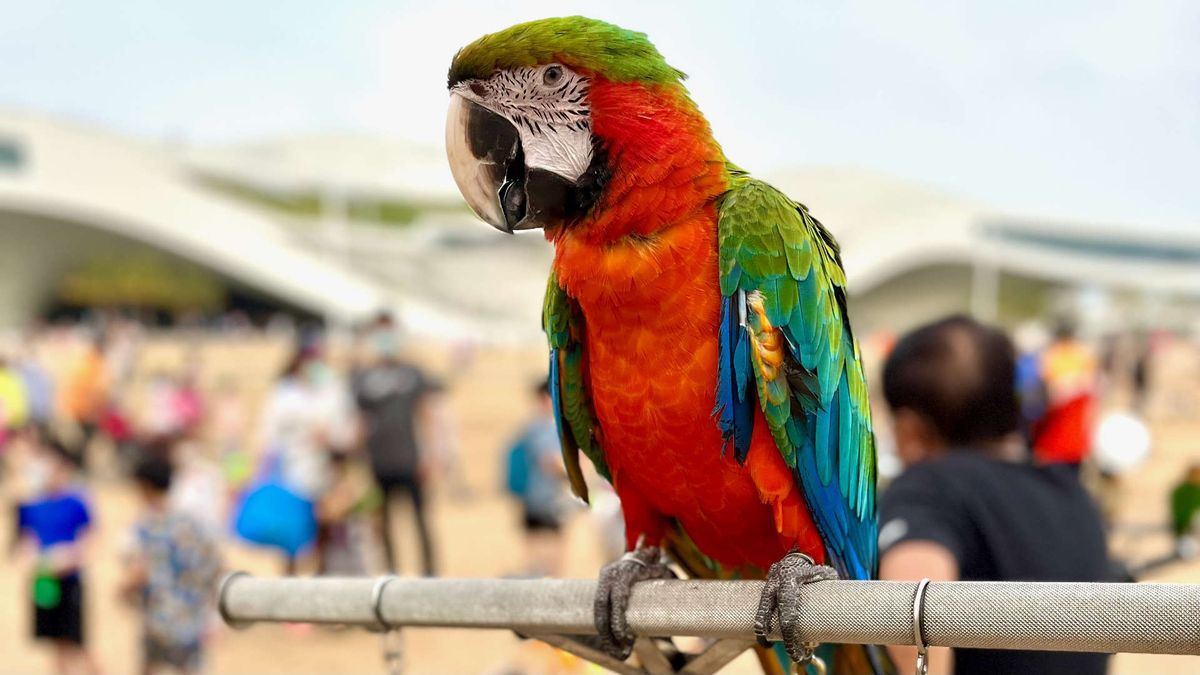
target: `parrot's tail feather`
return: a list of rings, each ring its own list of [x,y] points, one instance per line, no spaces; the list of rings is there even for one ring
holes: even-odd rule
[[[789,675],[791,662],[783,648],[781,643],[777,643],[771,647],[754,646],[754,650],[759,660],[764,675]]]
[[[830,675],[895,675],[897,671],[883,647],[876,645],[866,645],[848,644],[846,645],[822,645],[818,647],[816,655],[826,662]],[[782,643],[775,643],[770,647],[754,647],[755,651],[763,671],[764,675],[786,675],[792,672],[792,663]],[[816,673],[815,669],[809,668],[802,673]]]
[[[830,673],[834,675],[846,674],[895,675],[896,669],[887,653],[886,648],[878,645],[837,645],[833,653]]]

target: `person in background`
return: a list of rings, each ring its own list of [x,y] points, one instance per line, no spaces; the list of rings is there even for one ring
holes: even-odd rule
[[[1154,354],[1149,336],[1141,335],[1136,340],[1134,360],[1131,376],[1132,396],[1132,407],[1138,414],[1145,414],[1147,406],[1153,360]]]
[[[172,481],[172,467],[168,458],[157,453],[146,454],[134,469],[134,477],[140,493],[142,511],[133,529],[130,549],[125,561],[125,576],[121,586],[121,594],[143,612],[142,663],[141,674],[145,675],[167,669],[186,674],[199,673],[203,662],[204,644],[212,611],[212,599],[221,566],[217,543],[212,534],[191,515],[171,507],[168,494]]]
[[[144,338],[144,327],[137,321],[117,316],[110,316],[102,323],[103,345],[102,356],[106,365],[106,372],[110,391],[117,391],[129,384],[134,375]]]
[[[1046,409],[1033,434],[1033,455],[1039,463],[1063,463],[1078,468],[1092,448],[1095,400],[1098,386],[1098,369],[1097,360],[1091,349],[1076,337],[1074,325],[1064,319],[1057,327],[1053,341],[1041,354],[1040,368],[1046,391]]]
[[[22,380],[27,398],[28,422],[32,429],[42,432],[48,432],[53,421],[55,400],[54,381],[38,358],[32,338],[24,345],[15,362],[14,368]]]
[[[72,366],[61,392],[61,408],[65,418],[77,427],[77,440],[73,449],[78,456],[86,458],[86,451],[96,433],[109,402],[109,388],[110,378],[104,355],[102,340],[98,336],[88,341],[84,352]]]
[[[533,416],[524,426],[507,454],[507,488],[521,503],[526,553],[525,574],[532,576],[560,576],[562,571],[564,547],[562,528],[566,502],[566,472],[563,463],[548,382],[542,381],[534,390],[535,403]]]
[[[374,362],[356,372],[351,385],[360,415],[364,446],[383,497],[381,508],[381,531],[386,565],[390,572],[398,570],[399,552],[394,538],[392,511],[397,500],[405,497],[411,502],[421,549],[422,573],[428,577],[436,574],[434,545],[427,519],[425,499],[427,477],[431,474],[430,458],[422,451],[418,434],[434,430],[435,426],[429,423],[429,402],[434,386],[422,370],[401,357],[397,331],[390,317],[384,314],[367,334],[375,355]]]
[[[187,437],[195,437],[199,432],[207,411],[204,397],[199,386],[196,366],[191,366],[178,380],[173,390],[170,404],[173,412],[172,416],[177,425],[176,434]]]
[[[1042,371],[1042,354],[1049,337],[1038,322],[1030,321],[1017,327],[1013,334],[1013,342],[1016,350],[1015,373],[1015,386],[1022,415],[1022,429],[1027,442],[1031,443],[1038,427],[1046,414],[1047,404],[1047,390]]]
[[[18,516],[16,549],[23,557],[33,559],[34,577],[32,585],[33,625],[35,639],[51,641],[54,651],[54,672],[59,673],[77,672],[97,673],[99,668],[85,646],[84,597],[85,540],[92,523],[92,517],[84,495],[75,480],[79,458],[56,441],[42,439],[33,462],[38,465],[35,482],[44,483],[32,486],[32,499],[18,505]]]
[[[1116,581],[1098,511],[1073,469],[1060,464],[1034,465],[1021,434],[1021,414],[1014,386],[1014,348],[1003,332],[957,315],[919,328],[902,338],[884,365],[883,388],[893,421],[898,453],[905,468],[880,498],[880,578],[885,580],[1058,581],[1089,582]],[[1081,675],[1105,673],[1107,654],[969,649],[931,648],[929,673],[1069,673]],[[889,647],[901,669],[915,663],[915,647]]]
[[[153,373],[139,424],[141,434],[155,438],[168,437],[177,437],[191,434],[201,421],[203,410],[202,400],[191,376],[179,377],[166,370]]]
[[[1196,538],[1200,537],[1200,463],[1194,463],[1187,470],[1182,479],[1173,489],[1171,495],[1171,512],[1172,530],[1177,540],[1187,537]]]
[[[9,361],[4,354],[0,354],[0,439],[9,438],[24,428],[29,418],[29,400],[26,385],[19,371]],[[1,450],[4,442],[0,442]]]
[[[184,436],[161,439],[152,445],[155,454],[169,459],[173,468],[169,498],[171,509],[188,515],[201,524],[214,536],[220,535],[228,525],[227,502],[228,493],[226,480],[220,465],[212,459],[205,444],[195,438]]]
[[[247,424],[246,401],[236,379],[228,374],[219,379],[211,408],[211,437],[217,459],[221,466],[226,482],[232,486],[241,486],[250,478],[253,470],[248,455],[245,450]]]
[[[260,472],[266,474],[283,488],[307,503],[311,512],[328,487],[329,452],[345,423],[343,412],[326,393],[329,371],[316,346],[301,346],[289,361],[268,397],[262,413],[260,434],[261,462]],[[295,574],[297,561],[293,552],[289,552],[286,569],[288,574]]]
[[[366,537],[373,523],[366,516],[379,508],[381,500],[380,490],[374,485],[370,471],[362,462],[342,451],[332,451],[330,457],[330,485],[317,506],[318,534],[318,575],[361,576],[369,573],[366,557]]]

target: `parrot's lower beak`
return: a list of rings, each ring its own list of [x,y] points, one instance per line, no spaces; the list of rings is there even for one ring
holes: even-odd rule
[[[456,93],[452,93],[446,126],[446,144],[448,159],[456,184],[470,207],[480,218],[503,232],[539,227],[527,219],[526,171],[524,156],[517,128],[503,117]]]

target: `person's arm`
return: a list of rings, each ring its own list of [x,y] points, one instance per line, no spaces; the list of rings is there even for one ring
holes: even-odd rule
[[[932,461],[911,466],[886,489],[880,499],[880,540],[879,579],[896,581],[918,581],[926,577],[935,582],[960,580],[965,562],[972,560],[976,550],[975,530],[958,495],[957,475],[945,464]],[[953,653],[948,647],[929,648],[928,672],[936,675],[953,673]],[[914,673],[916,664],[916,648],[912,646],[889,646],[889,652],[900,674]]]
[[[438,416],[438,407],[444,404],[442,391],[426,375],[421,369],[412,366],[417,382],[416,387],[417,395],[414,405],[414,421],[416,434],[418,459],[418,471],[422,478],[431,478],[436,475],[441,465],[443,450],[443,443],[447,440],[443,437]]]
[[[420,395],[416,402],[414,411],[417,443],[418,471],[422,479],[430,479],[435,477],[440,470],[443,438],[442,439],[437,419],[438,393],[431,391],[426,391]]]
[[[906,540],[891,547],[880,557],[879,580],[912,581],[928,578],[932,581],[954,581],[959,579],[959,567],[954,554],[942,544],[925,540]],[[929,647],[928,652],[928,674],[933,675],[945,675],[953,672],[953,655],[950,649],[945,647]],[[887,647],[899,673],[911,673],[915,671],[917,651],[915,646],[891,645]]]
[[[26,521],[26,508],[18,505],[15,524],[10,542],[9,554],[10,560],[14,561],[19,568],[28,567],[36,556],[36,545],[32,534]]]

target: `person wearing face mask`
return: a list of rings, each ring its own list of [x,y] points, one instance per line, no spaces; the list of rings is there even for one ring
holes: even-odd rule
[[[436,572],[433,540],[426,516],[425,487],[432,470],[433,458],[422,448],[421,439],[428,436],[436,427],[432,422],[432,405],[437,387],[421,369],[401,356],[397,331],[391,316],[383,315],[371,329],[367,341],[374,353],[372,363],[355,374],[352,385],[363,431],[364,446],[384,498],[381,510],[381,531],[387,568],[394,572],[397,568],[399,556],[394,536],[392,511],[397,500],[405,498],[411,502],[421,548],[422,574],[432,577]]]
[[[311,510],[328,489],[329,453],[344,448],[349,442],[352,422],[348,397],[316,346],[300,346],[289,360],[269,395],[262,413],[259,441],[261,455],[260,473],[269,476],[274,484],[306,502]],[[297,548],[304,547],[288,546],[288,573],[295,573]]]

